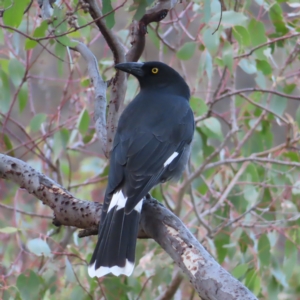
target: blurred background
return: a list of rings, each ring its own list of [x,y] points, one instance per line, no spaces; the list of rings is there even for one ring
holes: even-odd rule
[[[175,68],[185,79],[190,87],[192,95],[190,102],[195,114],[196,128],[189,168],[179,183],[168,183],[154,189],[152,195],[178,215],[198,239],[223,267],[240,280],[260,299],[300,299],[300,284],[299,252],[300,242],[299,219],[299,129],[300,121],[299,98],[300,4],[296,1],[197,0],[178,2],[162,22],[149,24],[142,61],[159,60]],[[53,4],[53,16],[48,20],[42,20],[40,7],[36,1],[12,2],[1,0],[0,7],[5,12],[0,20],[0,153],[17,157],[59,183],[80,199],[101,202],[106,188],[109,165],[101,150],[94,128],[94,89],[88,76],[86,63],[78,53],[69,48],[71,39],[76,39],[86,44],[96,56],[103,79],[108,81],[115,75],[113,54],[82,3],[75,0],[61,0]],[[136,268],[131,278],[106,277],[97,280],[87,277],[87,265],[96,242],[96,237],[79,239],[76,228],[58,228],[52,225],[52,210],[13,182],[0,180],[0,299],[197,299],[197,294],[171,258],[152,240],[138,240]],[[104,14],[115,8],[105,19],[106,25],[118,37],[126,53],[131,47],[130,29],[133,19],[139,20],[153,3],[140,0],[130,1],[106,0],[98,3]],[[129,76],[124,106],[132,99],[138,90],[137,79]],[[66,34],[58,38],[48,36],[52,29],[55,34]],[[29,36],[39,38],[38,42],[31,40]],[[171,288],[173,295],[165,296]],[[111,91],[108,87],[107,102]]]

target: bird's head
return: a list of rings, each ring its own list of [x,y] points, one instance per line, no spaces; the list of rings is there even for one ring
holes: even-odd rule
[[[160,62],[152,61],[150,62],[141,63],[135,62],[130,62],[122,63],[115,65],[115,68],[131,74],[137,78],[139,82],[142,89],[158,89],[163,88],[163,89],[186,98],[189,99],[190,95],[190,91],[188,86],[185,81],[179,73],[169,66]]]

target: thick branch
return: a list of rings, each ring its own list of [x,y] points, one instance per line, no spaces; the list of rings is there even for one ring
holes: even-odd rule
[[[123,72],[117,71],[116,75],[112,81],[112,84],[110,100],[108,105],[107,128],[107,137],[106,152],[108,156],[113,142],[118,120],[118,113],[119,109],[123,104],[125,96],[127,83],[127,75]],[[102,13],[96,1],[97,0],[85,0],[85,2],[89,4],[89,10],[90,14],[94,20],[100,31],[105,39],[113,54],[115,64],[120,63],[126,61],[124,48],[116,35],[114,34],[112,30],[108,29],[104,21],[101,17]]]
[[[222,299],[241,299],[245,300],[256,299],[252,293],[219,265],[176,216],[154,199],[149,197],[144,201],[140,224],[139,238],[153,238],[166,251],[189,278],[202,300]],[[8,156],[0,154],[0,178],[11,180],[41,200],[54,211],[56,225],[58,224],[71,226],[88,229],[95,233],[97,232],[97,226],[100,220],[101,208],[101,204],[88,201],[79,200],[58,184],[44,175],[38,172],[21,160]]]
[[[141,222],[141,226],[147,235],[151,236],[166,251],[189,278],[190,281],[198,293],[202,300],[220,299],[225,300],[237,299],[244,300],[257,299],[251,292],[217,263],[214,259],[183,224],[180,219],[156,201],[152,200],[144,201]]]
[[[99,72],[98,65],[96,58],[90,50],[85,44],[79,42],[73,49],[76,51],[80,52],[83,57],[87,63],[89,75],[94,86],[95,91],[94,114],[95,129],[102,147],[101,147],[104,154],[108,157],[108,153],[106,151],[107,140],[106,119],[106,107],[107,103],[106,98],[106,94],[107,84],[103,80]]]
[[[11,180],[35,196],[52,209],[54,213],[54,224],[59,225],[74,226],[78,228],[89,228],[97,230],[99,220],[100,220],[101,209],[102,205],[96,202],[84,201],[78,199],[58,184],[44,175],[40,173],[21,160],[8,156],[0,154],[0,178]]]

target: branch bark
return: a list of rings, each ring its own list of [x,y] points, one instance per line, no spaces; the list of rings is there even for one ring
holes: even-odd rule
[[[88,47],[84,44],[76,41],[78,44],[72,49],[79,52],[82,55],[86,62],[88,67],[88,72],[92,82],[94,86],[95,93],[94,110],[94,116],[95,128],[99,141],[100,141],[102,150],[105,156],[108,157],[107,148],[107,141],[106,118],[106,108],[107,102],[106,97],[107,83],[103,81],[103,80],[99,72],[98,63],[95,56]]]
[[[252,300],[257,299],[249,290],[220,266],[191,233],[182,222],[179,218],[154,199],[149,196],[144,202],[140,223],[139,238],[153,238],[173,259],[176,264],[183,270],[198,293],[202,300],[214,300],[218,299],[225,300],[237,299],[246,300]],[[49,178],[35,170],[26,163],[16,158],[0,154],[0,178],[11,180],[39,199],[53,210],[54,214],[54,225],[66,225],[89,230],[85,233],[92,233],[96,234],[101,213],[101,204],[78,199],[58,184]]]
[[[116,74],[112,81],[111,80],[112,84],[110,100],[108,104],[108,111],[107,122],[106,126],[107,132],[106,155],[109,156],[110,149],[112,148],[115,132],[117,126],[119,109],[123,104],[126,92],[127,81],[127,77],[125,73],[117,70]],[[119,40],[112,30],[108,29],[105,22],[102,18],[102,13],[96,1],[97,0],[85,0],[85,2],[89,4],[89,12],[106,41],[113,54],[115,64],[124,62],[126,61],[124,48]]]

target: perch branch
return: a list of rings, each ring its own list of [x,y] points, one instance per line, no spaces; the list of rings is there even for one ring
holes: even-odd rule
[[[203,300],[224,299],[228,300],[235,299],[252,300],[257,299],[249,290],[222,268],[175,215],[154,199],[149,196],[144,202],[141,217],[139,233],[139,237],[145,238],[153,238],[172,258],[188,277],[201,298]],[[32,194],[53,210],[55,216],[54,223],[61,225],[73,226],[79,228],[84,228],[96,232],[98,224],[100,220],[101,208],[100,204],[94,202],[79,200],[58,184],[49,178],[35,170],[26,163],[16,158],[0,154],[0,178],[5,179],[9,179]]]

